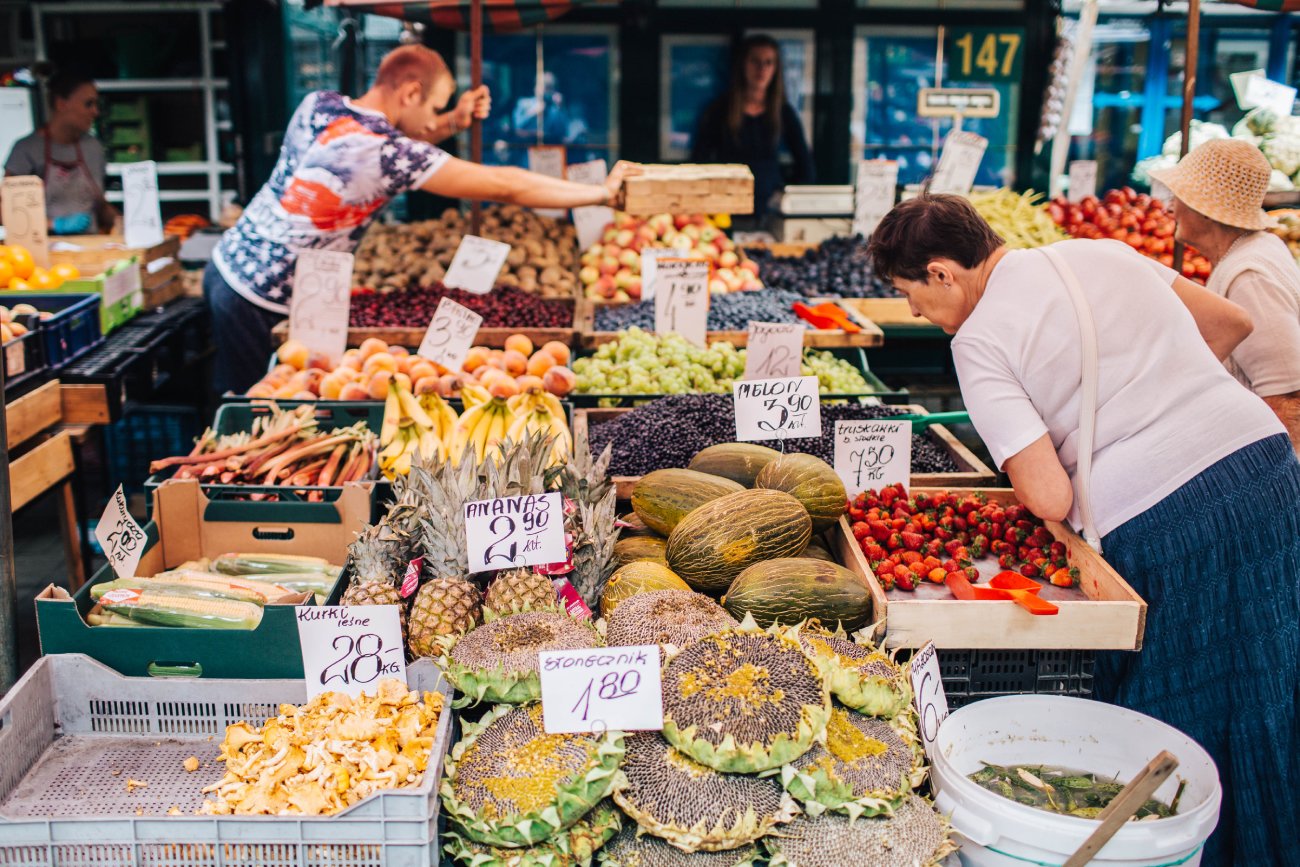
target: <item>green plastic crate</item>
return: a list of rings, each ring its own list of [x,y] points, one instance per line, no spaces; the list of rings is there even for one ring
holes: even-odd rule
[[[130,257],[118,261],[98,275],[65,281],[58,290],[42,290],[64,293],[93,293],[101,295],[100,318],[101,332],[106,335],[135,317],[143,307],[143,292],[141,286],[139,261],[137,257]]]

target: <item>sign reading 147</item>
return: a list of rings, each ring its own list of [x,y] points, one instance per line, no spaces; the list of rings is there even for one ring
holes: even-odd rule
[[[989,82],[1018,81],[1022,73],[1024,32],[1015,28],[1003,30],[987,28],[954,28],[950,29],[945,52],[949,58],[947,80]]]

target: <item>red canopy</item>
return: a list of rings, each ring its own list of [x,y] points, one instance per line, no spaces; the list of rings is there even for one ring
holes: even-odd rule
[[[421,23],[445,29],[470,30],[470,12],[475,0],[388,0],[325,0],[325,5],[353,9],[357,11]],[[485,33],[508,33],[520,31],[524,28],[553,21],[577,6],[594,0],[478,0],[482,7]]]

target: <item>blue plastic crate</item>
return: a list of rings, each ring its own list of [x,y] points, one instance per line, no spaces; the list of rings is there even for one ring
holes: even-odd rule
[[[164,456],[188,453],[203,428],[196,408],[183,406],[128,405],[122,418],[105,429],[109,489],[121,483],[127,493],[145,492],[145,481],[150,475],[149,466],[152,461]]]
[[[100,295],[86,293],[76,294],[45,293],[18,290],[14,291],[0,291],[0,304],[26,303],[43,312],[49,312],[55,315],[40,320],[39,331],[44,350],[45,362],[49,369],[57,371],[101,344],[104,340],[100,327]]]

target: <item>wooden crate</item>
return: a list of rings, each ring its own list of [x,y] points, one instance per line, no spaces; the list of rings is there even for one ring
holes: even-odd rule
[[[184,290],[183,282],[177,275],[155,286],[142,288],[143,302],[142,307],[147,310],[151,308],[162,307],[183,296]],[[177,273],[179,273],[179,265],[177,265]]]
[[[884,334],[875,324],[856,315],[861,331],[853,333],[840,329],[815,329],[809,324],[804,333],[804,346],[815,348],[854,347],[875,347],[884,344]],[[599,332],[594,330],[594,319],[597,306],[585,298],[578,301],[575,320],[579,342],[582,348],[592,349],[620,338],[620,332]],[[747,345],[748,331],[709,331],[706,338],[709,343],[720,340],[727,341],[740,348]],[[810,306],[827,299],[809,300]]]
[[[63,417],[60,384],[57,380],[53,380],[26,394],[7,403],[6,414],[7,445],[10,450],[17,448],[43,431],[58,424]]]
[[[908,300],[904,298],[847,298],[839,302],[855,316],[872,322],[881,327],[900,328],[937,329],[938,327],[925,318],[912,316]]]
[[[961,469],[958,473],[940,474],[914,474],[911,478],[911,484],[916,487],[931,486],[970,486],[992,483],[996,478],[995,472],[986,466],[949,431],[939,424],[931,427]],[[591,426],[612,420],[632,408],[577,408],[573,414],[573,432],[576,438],[581,430],[584,436]],[[640,477],[632,476],[611,476],[620,500],[630,499],[632,489]],[[920,407],[905,406],[901,408],[924,415],[925,410]]]
[[[172,265],[165,266],[160,272],[151,275],[147,269],[147,263],[169,257],[178,259],[181,240],[179,236],[169,235],[161,242],[146,248],[127,248],[121,235],[76,235],[61,237],[56,240],[78,246],[78,250],[50,251],[51,264],[65,263],[75,265],[86,277],[99,274],[112,264],[126,258],[138,257],[141,264],[141,281],[143,287],[149,287],[151,279],[156,283],[163,282],[180,269],[177,262],[174,271],[165,274]]]
[[[11,508],[15,511],[19,510],[72,474],[74,470],[74,462],[69,434],[65,431],[59,431],[19,457],[10,459]]]
[[[1080,585],[1075,588],[1058,588],[1046,583],[1039,596],[1060,606],[1057,616],[1035,616],[1011,601],[964,601],[955,599],[945,586],[922,581],[915,592],[896,590],[886,592],[870,568],[844,517],[832,535],[836,553],[845,566],[866,580],[872,593],[873,622],[884,622],[883,634],[875,637],[889,648],[919,648],[931,639],[939,649],[1141,650],[1147,605],[1112,567],[1067,526],[1057,522],[1045,522],[1053,538],[1065,542],[1070,563],[1080,570]],[[977,490],[991,501],[1007,505],[1017,502],[1012,489],[947,489],[960,496]],[[916,488],[915,492],[937,493],[940,488]],[[980,578],[990,577],[986,568]]]
[[[737,164],[683,164],[679,165],[645,164],[641,175],[625,179],[623,186],[621,210],[635,215],[650,215],[660,213],[685,214],[702,213],[749,214],[753,212],[754,179],[748,166]]]
[[[577,308],[575,302],[568,302],[560,299],[553,302],[574,304],[574,323],[569,327],[556,328],[514,327],[481,327],[477,333],[474,344],[497,349],[504,348],[505,340],[512,335],[521,334],[528,337],[537,348],[550,341],[557,341],[573,348],[577,331]],[[348,346],[358,346],[367,338],[378,338],[391,345],[399,345],[414,350],[418,348],[428,327],[428,323],[403,327],[366,327],[348,328]],[[288,320],[283,320],[272,329],[273,338],[278,345],[288,339]]]
[[[801,258],[807,251],[819,249],[820,244],[811,242],[774,242],[770,243],[744,244],[744,250],[765,250],[771,253],[775,258]]]

